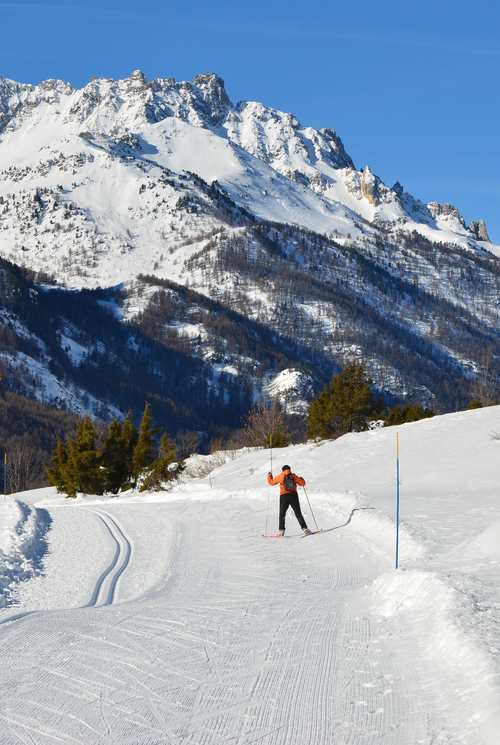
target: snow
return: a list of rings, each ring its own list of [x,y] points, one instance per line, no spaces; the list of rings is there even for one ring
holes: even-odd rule
[[[80,366],[88,356],[89,352],[88,348],[80,344],[70,337],[60,333],[60,341],[61,347],[75,367]]]
[[[270,397],[277,400],[286,408],[289,413],[304,414],[307,410],[309,401],[313,391],[312,380],[310,376],[299,370],[286,368],[272,378],[264,388],[264,393]]]
[[[478,240],[465,228],[457,211],[439,211],[439,205],[426,205],[405,192],[401,197],[380,181],[370,169],[356,170],[335,131],[305,127],[292,115],[252,101],[233,105],[217,87],[207,91],[204,80],[177,83],[169,78],[152,81],[133,75],[123,80],[94,80],[79,91],[57,80],[30,87],[1,80],[4,107],[8,121],[0,136],[0,254],[38,270],[51,270],[67,287],[112,286],[146,273],[187,283],[189,276],[184,264],[207,242],[201,238],[229,225],[202,187],[186,172],[197,174],[209,184],[216,180],[236,202],[258,217],[298,225],[342,240],[364,240],[373,248],[378,237],[387,240],[386,231],[417,231],[431,240],[498,255],[498,247]],[[177,207],[181,197],[189,197],[192,206]]]
[[[273,451],[274,471],[285,461],[307,479],[307,493],[324,533],[302,540],[292,515],[287,517],[287,539],[263,541],[268,497],[272,506],[270,528],[275,529],[276,493],[264,484],[270,453],[256,449],[192,457],[178,486],[165,493],[127,493],[115,498],[81,496],[69,501],[47,488],[2,499],[1,557],[20,555],[18,527],[24,509],[34,522],[35,508],[51,520],[39,571],[9,576],[8,605],[0,614],[0,649],[2,672],[2,742],[157,743],[271,742],[277,745],[329,743],[496,745],[500,723],[500,631],[496,620],[500,606],[500,504],[498,500],[500,441],[490,435],[500,430],[500,406],[339,438],[335,442],[309,443]],[[401,439],[402,569],[394,571],[395,431]],[[306,519],[314,525],[304,493],[300,495]]]
[[[11,368],[15,369],[25,388],[34,399],[57,406],[63,406],[69,410],[82,415],[94,415],[98,411],[102,411],[103,404],[90,394],[74,385],[58,378],[48,369],[47,362],[38,360],[17,350],[16,355],[5,352],[0,352],[0,361],[4,360]],[[67,344],[65,350],[75,364],[80,364],[85,349],[72,340],[66,339]],[[114,405],[104,404],[110,416],[121,418],[122,414]]]
[[[46,534],[50,526],[50,518],[47,512],[19,501],[12,501],[7,497],[0,494],[0,608],[10,605],[13,601],[13,591],[18,583],[26,581],[37,575],[41,572],[41,560],[45,544]]]
[[[97,304],[107,311],[118,320],[123,320],[123,310],[119,303],[114,300],[97,300]]]
[[[185,336],[192,339],[198,338],[206,338],[206,332],[202,323],[192,323],[176,321],[167,324],[167,328],[171,328],[177,332],[181,336]]]

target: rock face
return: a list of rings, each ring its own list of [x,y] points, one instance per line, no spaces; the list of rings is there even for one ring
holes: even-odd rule
[[[361,191],[363,195],[371,205],[378,206],[380,199],[378,185],[378,179],[372,172],[368,166],[365,166],[361,178]]]
[[[453,218],[463,226],[465,227],[465,223],[463,218],[458,209],[453,205],[449,203],[441,204],[437,202],[430,202],[427,206],[432,215],[435,217]]]
[[[231,106],[231,103],[225,89],[224,81],[220,77],[213,73],[196,75],[192,82],[198,88],[206,105],[209,119],[213,124],[218,125],[223,121]]]
[[[490,242],[490,239],[487,228],[486,223],[483,219],[479,219],[471,222],[468,228],[478,241],[483,241]]]

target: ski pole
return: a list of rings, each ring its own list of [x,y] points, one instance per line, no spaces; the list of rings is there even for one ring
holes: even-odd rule
[[[268,488],[267,512],[266,510],[265,534],[266,536],[268,533],[268,526],[270,507],[270,492]],[[270,468],[271,474],[273,469],[272,448],[272,432],[269,437],[270,449]]]
[[[305,488],[306,487],[302,487],[306,496],[311,514],[313,518],[316,528],[319,532],[320,529],[316,520],[307,492]]]

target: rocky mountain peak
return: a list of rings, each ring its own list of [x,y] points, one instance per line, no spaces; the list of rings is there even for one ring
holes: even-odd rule
[[[151,88],[151,84],[146,78],[145,74],[139,69],[135,69],[129,76],[127,80],[128,85],[126,86],[131,93],[135,91],[138,92],[143,91]]]
[[[210,112],[213,123],[220,123],[231,106],[231,102],[226,92],[224,80],[214,73],[204,73],[194,77],[192,83],[198,88],[201,93],[202,97]]]
[[[469,226],[469,231],[475,236],[477,240],[490,242],[490,238],[488,232],[486,223],[483,219],[479,219],[471,222]]]
[[[319,131],[329,145],[330,153],[330,157],[333,155],[335,162],[335,167],[340,168],[355,168],[354,163],[346,151],[342,140],[335,130],[331,128],[321,128]]]
[[[10,123],[18,118],[22,120],[41,103],[53,104],[58,102],[62,96],[69,95],[73,90],[71,86],[62,80],[47,80],[37,85],[19,83],[0,76],[0,133]]]
[[[147,83],[146,82],[146,78],[144,74],[140,69],[135,69],[129,76],[129,80],[137,81],[143,84]]]

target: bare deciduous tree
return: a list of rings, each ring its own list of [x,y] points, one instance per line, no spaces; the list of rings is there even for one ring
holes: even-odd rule
[[[200,444],[201,438],[199,433],[194,431],[183,431],[178,434],[175,441],[178,457],[184,459],[197,452]]]
[[[257,405],[248,415],[245,423],[244,432],[246,444],[253,446],[276,447],[283,447],[290,443],[290,436],[287,430],[287,424],[286,415],[280,404],[276,400],[270,403]]]
[[[477,376],[472,388],[472,396],[484,406],[494,405],[500,401],[500,387],[499,383],[500,371],[500,367],[494,356],[491,347],[484,350],[479,362]]]
[[[7,457],[7,484],[9,492],[13,493],[25,490],[32,485],[33,475],[39,471],[40,467],[40,452],[22,440],[13,440],[6,449]]]

